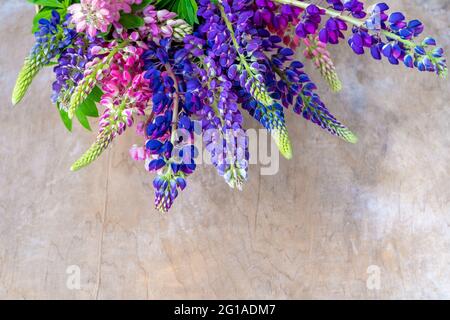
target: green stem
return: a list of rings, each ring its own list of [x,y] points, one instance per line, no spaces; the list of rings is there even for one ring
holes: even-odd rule
[[[318,8],[324,10],[327,15],[332,17],[337,18],[358,27],[366,27],[364,20],[357,19],[350,16],[346,16],[342,15],[342,12],[337,11],[330,9],[318,6]],[[411,48],[415,48],[417,46],[413,41],[406,40],[395,34],[389,31],[385,30],[381,30],[381,34],[385,35],[385,36],[400,42]],[[281,4],[286,4],[298,7],[304,9],[306,9],[312,3],[308,3],[297,0],[273,0]]]

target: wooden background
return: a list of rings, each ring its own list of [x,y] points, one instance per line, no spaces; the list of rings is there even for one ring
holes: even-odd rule
[[[10,95],[17,72],[33,41],[29,31],[34,9],[24,0],[12,1],[0,0],[0,102],[0,298],[54,299],[255,298],[450,298],[450,133],[449,82],[430,74],[424,74],[372,60],[369,56],[356,57],[346,45],[332,49],[344,86],[342,93],[332,95],[318,76],[321,96],[336,115],[359,135],[360,141],[357,145],[346,144],[290,113],[288,122],[296,156],[291,161],[281,160],[279,173],[274,176],[259,176],[259,166],[252,166],[249,181],[243,192],[231,191],[210,166],[201,166],[169,215],[161,215],[152,209],[151,175],[127,157],[129,145],[139,142],[131,132],[115,142],[114,147],[96,163],[80,173],[70,173],[69,166],[90,144],[95,135],[77,127],[72,135],[63,128],[55,108],[49,101],[52,77],[49,69],[39,75],[23,103],[14,109],[10,105]],[[389,2],[427,24],[426,34],[434,35],[450,51],[450,0],[408,1]],[[74,264],[81,270],[81,290],[68,290],[66,269]],[[374,277],[379,270],[380,287],[376,289],[366,284],[371,272]],[[257,127],[254,122],[248,120],[248,126]]]

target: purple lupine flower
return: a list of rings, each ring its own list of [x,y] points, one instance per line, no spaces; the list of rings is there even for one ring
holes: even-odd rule
[[[62,21],[60,15],[57,11],[53,10],[51,14],[50,20],[42,19],[39,20],[39,30],[35,33],[36,43],[32,50],[32,54],[41,56],[42,62],[43,64],[47,64],[63,50],[71,44],[76,34],[74,29],[69,27],[68,19],[70,19],[70,15],[67,15],[65,19]]]
[[[321,15],[325,15],[325,11],[313,4],[312,4],[307,7],[303,17],[301,21],[297,26],[295,31],[297,36],[301,38],[304,38],[310,34],[315,34],[318,30],[321,19]]]
[[[321,42],[326,43],[336,44],[339,42],[339,38],[345,39],[345,35],[341,32],[347,30],[347,24],[343,21],[341,19],[335,18],[329,18],[326,23],[324,28],[319,32],[319,38]]]
[[[212,161],[218,172],[231,187],[241,188],[242,184],[247,178],[249,154],[248,149],[248,138],[243,126],[243,118],[238,108],[237,97],[232,84],[241,78],[240,66],[236,62],[238,54],[233,46],[229,45],[231,40],[229,31],[221,17],[217,7],[207,1],[200,2],[199,14],[205,18],[205,22],[199,27],[201,37],[209,42],[203,41],[203,59],[207,72],[202,72],[200,68],[196,71],[202,83],[210,85],[201,87],[199,93],[203,106],[198,112],[202,120],[203,139]],[[244,43],[242,35],[252,26],[253,19],[262,17],[254,14],[253,10],[243,2],[237,1],[224,2],[224,9],[236,26],[235,35],[238,41],[242,41],[243,51],[254,54],[260,49],[262,42],[256,37]],[[186,39],[188,44],[192,43],[194,39]]]
[[[328,3],[332,5],[333,9],[339,11],[347,11],[351,13],[354,17],[359,19],[363,18],[367,15],[366,14],[364,10],[364,4],[361,2],[357,0],[327,0]]]
[[[389,6],[385,3],[378,3],[369,10],[368,17],[364,23],[353,25],[352,34],[348,40],[348,44],[356,54],[363,54],[367,47],[374,59],[381,60],[383,56],[392,64],[398,64],[402,61],[409,68],[416,68],[421,71],[435,72],[443,77],[447,76],[448,71],[442,48],[436,47],[436,42],[427,38],[419,44],[413,41],[425,30],[423,25],[418,19],[406,21],[405,15],[401,12],[387,13]],[[320,42],[337,44],[339,39],[344,37],[342,31],[346,29],[346,23],[344,18],[338,18],[330,17],[319,32]],[[339,0],[327,0],[334,10],[351,12],[354,17],[360,19],[367,16],[362,2],[354,0],[343,1]],[[308,29],[315,31],[317,26],[308,19],[310,15],[307,11],[304,18],[297,26],[297,35],[303,37],[309,33]],[[314,9],[313,13],[321,9]]]
[[[366,31],[362,29],[356,27],[352,29],[353,35],[347,40],[350,46],[356,54],[364,54],[364,48],[371,48],[371,53],[375,59],[381,59],[381,47],[377,46],[378,40],[372,35],[371,35]]]

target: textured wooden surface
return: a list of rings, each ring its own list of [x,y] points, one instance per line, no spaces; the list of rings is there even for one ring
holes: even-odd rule
[[[94,165],[79,173],[70,173],[69,166],[89,145],[95,135],[77,128],[73,134],[67,133],[60,122],[55,107],[49,103],[51,71],[40,74],[23,103],[13,110],[9,101],[14,79],[33,40],[28,30],[34,9],[24,1],[0,0],[0,65],[1,73],[0,102],[0,298],[62,298],[67,299],[152,298],[450,298],[450,133],[449,82],[428,74],[423,74],[377,62],[367,56],[358,58],[345,46],[332,49],[345,89],[337,95],[330,94],[324,84],[315,77],[321,86],[320,93],[331,109],[360,136],[359,145],[347,145],[291,114],[288,122],[295,152],[293,161],[282,160],[279,173],[274,176],[259,176],[258,166],[251,167],[250,180],[243,192],[230,191],[211,167],[203,166],[189,181],[189,188],[183,193],[170,214],[163,216],[152,209],[151,176],[139,165],[130,160],[127,152],[130,145],[137,142],[132,134],[125,135]],[[427,24],[427,34],[434,34],[449,51],[450,0],[413,1],[389,1]],[[66,269],[72,265],[79,266],[81,273],[81,290],[68,290]],[[367,285],[368,271],[380,270],[379,290]]]

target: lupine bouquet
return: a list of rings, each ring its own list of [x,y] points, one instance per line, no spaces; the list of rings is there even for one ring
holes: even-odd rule
[[[312,63],[334,92],[343,88],[326,46],[347,43],[357,56],[368,52],[376,60],[386,59],[393,64],[435,73],[443,77],[448,73],[443,51],[432,37],[419,38],[425,28],[419,20],[407,20],[404,14],[390,11],[387,3],[379,3],[367,9],[359,0],[328,0],[316,1],[280,0],[28,0],[38,6],[33,28],[36,41],[20,72],[12,97],[13,105],[21,101],[36,74],[45,67],[53,68],[55,80],[52,86],[52,102],[56,105],[65,126],[71,131],[74,118],[90,130],[89,118],[98,117],[98,134],[94,144],[71,166],[73,171],[86,167],[98,158],[118,136],[134,125],[140,144],[133,145],[130,152],[133,159],[144,163],[147,170],[157,174],[153,181],[156,209],[168,211],[181,190],[185,190],[187,178],[196,170],[196,161],[199,151],[194,144],[194,136],[200,135],[213,164],[231,187],[240,188],[247,179],[249,164],[249,139],[243,121],[243,114],[248,113],[270,133],[281,154],[290,160],[293,156],[288,130],[285,124],[285,113],[290,109],[334,135],[352,143],[357,141],[356,136],[332,115],[316,91],[316,87],[304,70],[304,63]]]

